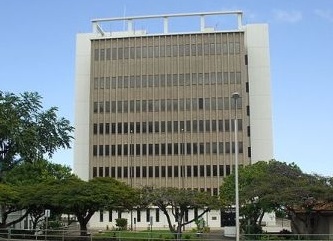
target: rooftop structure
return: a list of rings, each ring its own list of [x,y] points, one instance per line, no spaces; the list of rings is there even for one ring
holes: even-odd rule
[[[116,18],[106,18],[96,19],[92,20],[93,28],[93,33],[96,33],[104,37],[108,37],[112,36],[119,37],[119,35],[135,36],[140,35],[146,35],[148,34],[146,30],[135,30],[134,26],[136,21],[143,20],[148,20],[153,19],[153,20],[163,22],[162,31],[155,33],[156,34],[176,34],[169,31],[169,19],[184,19],[191,17],[195,17],[198,21],[199,26],[197,32],[212,32],[216,31],[215,28],[210,27],[206,27],[205,22],[205,17],[210,16],[216,16],[223,17],[227,15],[237,16],[237,29],[242,31],[242,11],[219,11],[217,12],[203,12],[199,13],[177,14],[151,15],[145,16],[118,17]],[[125,23],[123,31],[119,32],[105,31],[102,26],[102,24],[109,23],[116,23],[118,22]]]

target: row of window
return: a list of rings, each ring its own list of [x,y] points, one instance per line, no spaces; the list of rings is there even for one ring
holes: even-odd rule
[[[107,101],[93,102],[93,112],[96,113],[125,113],[132,112],[130,113],[151,112],[179,111],[183,111],[212,110],[212,111],[219,110],[226,110],[235,109],[235,101],[230,97],[214,97],[210,98],[197,98],[175,99],[139,100],[113,101]],[[237,99],[237,109],[241,109],[242,105],[242,98]]]
[[[152,221],[159,222],[160,222],[160,208],[150,209],[149,208],[145,210],[145,220],[147,223],[151,223]],[[108,210],[108,222],[112,222],[113,220],[113,214],[117,213],[117,218],[120,219],[122,218],[122,211],[120,210],[115,211],[111,210]],[[133,222],[138,222],[139,224],[142,220],[141,217],[143,210],[141,209],[137,209],[136,212],[133,217],[135,221]],[[104,210],[100,210],[99,215],[100,222],[104,222]],[[186,210],[184,216],[184,221],[188,223],[189,218],[189,214],[188,210]],[[198,210],[194,208],[194,212],[193,214],[194,218],[198,217]],[[213,188],[213,195],[218,195],[217,188]],[[155,213],[154,211],[155,220],[151,220],[153,219],[152,212],[154,209]],[[210,187],[209,189],[208,187],[207,192],[211,193],[211,191]],[[204,188],[199,189],[203,192],[204,192]],[[176,218],[174,222],[177,222]]]
[[[222,177],[230,175],[231,172],[230,165],[225,165],[225,170],[223,165],[188,165],[186,166],[134,166],[131,168],[126,166],[122,167],[121,166],[115,167],[99,167],[97,170],[97,167],[93,167],[93,177],[97,177],[97,173],[99,177],[127,178],[145,178],[174,177],[215,177],[219,176]]]
[[[94,77],[94,89],[99,89],[134,88],[157,87],[187,86],[193,85],[197,85],[224,84],[241,84],[241,72],[213,72],[209,73],[200,73],[170,74],[133,76],[103,77],[97,78],[99,77]]]
[[[112,222],[113,218],[113,212],[117,212],[117,218],[120,219],[122,218],[122,211],[120,210],[116,211],[108,210],[108,222]],[[138,209],[136,211],[136,217],[134,217],[135,222],[141,222],[141,216],[142,210]],[[150,222],[152,221],[151,210],[153,209],[146,209],[146,222]],[[156,208],[155,211],[155,222],[160,222],[160,209]],[[99,215],[99,220],[100,222],[104,222],[104,210],[100,210]],[[185,222],[187,218],[188,220],[188,212],[185,212],[185,217],[184,215]]]
[[[236,54],[240,53],[240,42],[225,42],[223,43],[213,43],[183,44],[148,46],[124,47],[98,48],[94,49],[94,60],[97,61],[111,60],[130,59],[152,58],[167,57],[201,56]]]
[[[225,132],[234,131],[234,120],[225,119],[227,120],[201,120],[169,121],[164,121],[132,122],[126,123],[128,122],[108,123],[93,123],[93,134],[114,134],[143,133],[166,133],[164,132],[172,133],[185,132],[189,133],[191,132],[195,133],[208,132]],[[243,129],[242,119],[238,119],[237,122],[238,131],[242,131]],[[248,126],[248,136],[250,135]]]
[[[235,153],[235,142],[230,143],[230,142],[208,142],[204,143],[174,143],[140,144],[128,144],[106,145],[93,145],[93,156],[126,156],[131,155],[140,156],[140,155],[144,156],[149,155],[149,156],[156,155],[154,156],[163,155],[177,155],[216,154],[220,154],[227,153],[225,154]],[[238,142],[238,153],[243,153],[243,142]]]

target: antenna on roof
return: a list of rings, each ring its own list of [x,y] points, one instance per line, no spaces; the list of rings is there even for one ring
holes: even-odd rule
[[[105,33],[102,28],[99,24],[99,22],[97,21],[93,21],[93,31],[94,33],[98,33],[102,35],[103,37],[105,34]]]
[[[99,24],[97,24],[96,27],[98,32],[103,36],[105,35],[104,31],[103,30]]]

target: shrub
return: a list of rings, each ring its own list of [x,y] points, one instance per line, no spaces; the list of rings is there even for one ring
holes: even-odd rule
[[[203,232],[203,228],[205,227],[205,220],[202,218],[198,219],[197,220],[196,218],[195,223],[197,227],[197,231],[199,232]]]
[[[280,231],[278,237],[281,239],[295,239],[294,235],[292,235],[292,232],[288,230],[284,229]]]
[[[191,235],[187,234],[185,234],[184,237],[184,239],[189,240],[191,239]]]
[[[116,226],[117,226],[119,230],[126,230],[127,228],[127,219],[122,218],[118,218],[117,220],[116,218]]]
[[[210,231],[210,227],[206,226],[204,228],[203,226],[202,232],[205,233],[209,233]]]
[[[263,232],[262,227],[260,225],[256,224],[254,225],[247,225],[245,228],[245,233],[248,234],[262,234]]]

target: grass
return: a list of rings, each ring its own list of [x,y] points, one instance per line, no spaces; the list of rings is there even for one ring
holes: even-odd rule
[[[107,237],[110,239],[114,238],[114,241],[118,241],[119,239],[132,240],[167,240],[174,239],[174,235],[168,230],[157,230],[149,231],[145,230],[141,231],[115,231],[110,230],[100,233],[96,234],[93,236],[100,237]],[[182,233],[183,239],[195,239],[197,238],[195,233],[191,232],[187,232]]]

